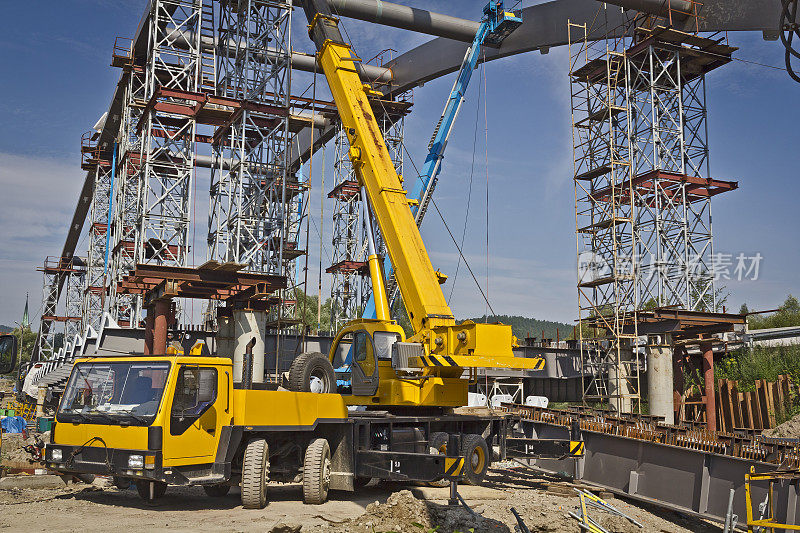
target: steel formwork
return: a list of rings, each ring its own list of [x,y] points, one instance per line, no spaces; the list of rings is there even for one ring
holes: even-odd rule
[[[246,265],[248,271],[284,275],[291,281],[280,296],[281,301],[271,309],[271,324],[280,329],[295,320],[294,300],[295,260],[305,253],[297,247],[306,184],[289,173],[287,160],[290,146],[291,34],[291,3],[285,1],[242,0],[220,5],[219,43],[223,43],[217,54],[217,94],[243,102],[215,132],[212,143],[214,164],[211,176],[208,245],[209,259]]]

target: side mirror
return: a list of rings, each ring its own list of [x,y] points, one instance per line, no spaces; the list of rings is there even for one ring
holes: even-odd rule
[[[7,374],[13,371],[16,365],[17,359],[18,341],[15,335],[2,335],[0,338],[0,374]]]

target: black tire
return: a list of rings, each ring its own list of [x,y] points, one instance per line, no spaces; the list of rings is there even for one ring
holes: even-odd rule
[[[141,499],[142,499],[148,503],[153,503],[165,494],[167,487],[166,483],[159,481],[136,480],[136,485],[137,491]],[[153,497],[150,496],[150,484],[154,483],[153,492]]]
[[[491,457],[488,445],[483,437],[477,434],[467,434],[462,436],[461,453],[465,458],[463,478],[466,483],[473,485],[479,485],[483,483],[491,461]]]
[[[226,496],[229,493],[231,486],[227,484],[218,484],[216,485],[204,485],[203,488],[205,492],[209,497],[213,497],[217,498]]]
[[[330,483],[331,457],[329,444],[326,439],[319,438],[312,441],[307,448],[305,454],[303,468],[303,495],[305,504],[322,504],[327,500],[329,491]]]
[[[440,454],[445,455],[449,436],[446,432],[435,432],[430,435],[428,444],[430,449],[436,450]],[[443,479],[427,483],[433,487],[445,487],[449,486],[449,479]]]
[[[336,380],[334,370],[327,356],[318,352],[309,352],[302,354],[295,359],[290,368],[288,379],[290,390],[297,392],[309,392],[332,393],[336,393]],[[314,390],[312,390],[312,378],[315,382]]]
[[[267,484],[269,473],[269,452],[266,440],[262,438],[253,439],[248,443],[244,453],[242,470],[241,489],[241,501],[244,509],[261,509],[265,507],[267,502]]]

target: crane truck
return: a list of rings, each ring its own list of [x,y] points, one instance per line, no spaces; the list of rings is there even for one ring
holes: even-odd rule
[[[456,321],[440,287],[446,277],[433,268],[416,223],[403,184],[392,163],[373,110],[383,95],[359,79],[351,47],[344,41],[326,0],[304,0],[301,5],[309,21],[308,29],[349,141],[349,155],[358,179],[367,221],[374,218],[380,228],[414,332],[407,337],[402,327],[391,318],[383,273],[369,223],[369,269],[377,316],[348,322],[334,337],[329,353],[303,353],[294,360],[282,385],[271,383],[234,382],[234,361],[225,354],[203,355],[201,351],[156,355],[98,356],[76,360],[59,406],[43,458],[48,468],[63,475],[96,473],[113,476],[119,486],[134,482],[140,495],[149,502],[163,495],[168,485],[202,485],[209,496],[224,496],[232,486],[240,486],[243,508],[265,507],[269,480],[301,482],[305,503],[324,503],[330,490],[354,491],[371,479],[429,482],[458,478],[470,483],[481,483],[491,462],[497,458],[574,456],[583,453],[577,429],[569,441],[537,439],[513,430],[517,421],[509,415],[458,412],[457,408],[467,405],[468,386],[479,368],[542,369],[543,358],[518,358],[511,351],[516,342],[509,325]],[[339,392],[333,368],[347,351],[352,353],[351,387]]]

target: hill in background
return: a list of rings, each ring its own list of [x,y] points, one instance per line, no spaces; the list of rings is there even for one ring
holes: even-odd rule
[[[512,326],[513,333],[517,338],[521,340],[527,337],[534,337],[541,339],[544,331],[544,338],[556,339],[558,334],[561,340],[572,337],[573,333],[573,325],[564,323],[542,320],[520,316],[496,315],[489,315],[488,322],[500,322]],[[467,319],[476,322],[486,322],[486,316]]]

